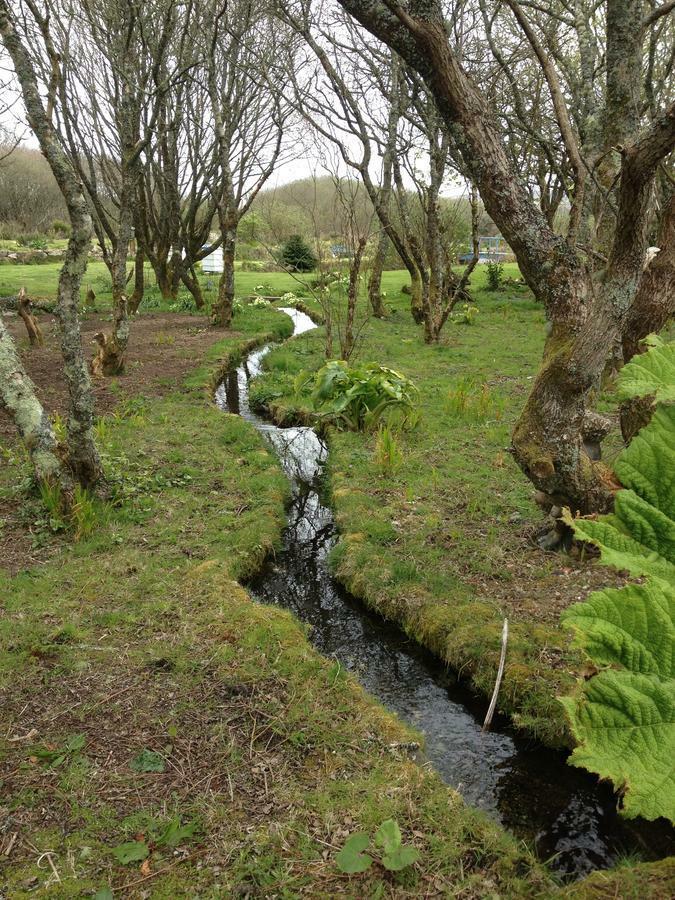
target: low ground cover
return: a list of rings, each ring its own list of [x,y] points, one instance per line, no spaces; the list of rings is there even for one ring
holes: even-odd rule
[[[3,724],[0,757],[2,808],[0,892],[13,898],[31,895],[36,888],[53,897],[77,897],[111,888],[114,896],[324,896],[447,895],[484,896],[488,888],[514,896],[542,896],[555,886],[525,850],[409,759],[407,748],[416,736],[371,701],[348,675],[311,649],[302,627],[286,612],[254,604],[237,582],[255,570],[280,538],[287,487],[277,464],[250,425],[215,409],[206,390],[218,368],[246,342],[289,334],[290,321],[272,310],[254,308],[238,314],[237,331],[203,348],[204,364],[187,378],[176,370],[168,383],[119,378],[119,393],[98,426],[110,487],[108,502],[92,501],[90,528],[78,542],[58,540],[50,559],[14,573],[0,569],[0,687]],[[341,874],[334,859],[349,834],[358,828],[372,832],[392,817],[422,855],[416,867],[394,875],[377,866],[364,875]],[[27,509],[38,505],[25,494],[23,455],[9,434],[4,434],[0,494]],[[50,523],[32,523],[27,529],[38,542]],[[163,344],[167,362],[181,344]],[[46,377],[44,366],[33,372],[41,388]],[[26,353],[29,369],[39,352]]]
[[[331,430],[328,481],[336,517],[342,537],[332,559],[337,577],[354,593],[442,657],[486,695],[493,689],[498,662],[503,617],[510,618],[511,632],[500,707],[529,732],[552,746],[570,741],[565,718],[557,696],[571,689],[581,658],[570,647],[569,635],[558,625],[560,612],[598,586],[617,583],[617,576],[589,561],[543,552],[532,541],[542,518],[532,500],[532,488],[507,453],[510,431],[538,367],[544,338],[544,313],[524,288],[512,282],[501,292],[488,292],[484,267],[473,275],[473,303],[478,310],[471,323],[448,324],[441,344],[426,347],[408,312],[409,298],[400,290],[406,280],[404,273],[385,273],[389,319],[370,321],[357,361],[375,362],[399,371],[417,384],[420,421],[415,429],[399,432],[383,457],[381,434]],[[280,420],[310,413],[309,394],[296,392],[299,371],[317,369],[323,363],[321,330],[294,339],[264,360],[268,373],[252,388],[252,402],[269,407]],[[515,281],[517,269],[508,266],[505,275]],[[386,463],[393,453],[395,466]]]
[[[279,540],[288,485],[251,425],[214,409],[208,389],[216,373],[253,341],[289,335],[290,320],[263,306],[238,310],[232,333],[214,332],[200,318],[154,313],[139,317],[129,374],[97,388],[101,419],[97,428],[109,480],[109,496],[84,510],[80,541],[74,542],[72,530],[54,533],[36,498],[26,493],[24,458],[10,430],[3,426],[0,495],[11,515],[2,514],[0,580],[0,701],[3,724],[0,747],[0,893],[13,898],[41,893],[50,896],[147,897],[324,897],[661,897],[675,876],[670,862],[602,873],[576,885],[560,889],[529,852],[409,759],[409,745],[418,738],[375,704],[341,668],[313,651],[302,628],[287,612],[253,603],[237,582],[254,572]],[[372,835],[388,818],[398,821],[406,844],[419,850],[419,862],[399,874],[388,873],[377,863],[365,874],[342,874],[335,861],[349,834],[360,830]],[[58,381],[54,325],[43,320],[47,347],[23,355],[51,414],[63,409],[64,393]],[[271,366],[281,379],[315,359],[311,343],[293,342],[274,354]],[[340,434],[333,443],[358,480],[371,456],[371,446]],[[402,298],[393,325],[397,339],[408,340]],[[409,496],[398,481],[395,496],[417,505],[418,483]],[[26,554],[8,555],[22,532]],[[97,327],[98,318],[86,316],[84,334]]]

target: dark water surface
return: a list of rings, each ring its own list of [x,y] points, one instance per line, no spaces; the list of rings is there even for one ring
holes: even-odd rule
[[[487,704],[460,684],[436,658],[408,638],[397,627],[370,612],[340,586],[327,569],[327,555],[338,539],[331,510],[322,503],[321,473],[327,454],[326,446],[310,427],[277,428],[251,412],[248,402],[248,382],[261,372],[261,362],[269,347],[252,352],[243,364],[220,385],[215,396],[219,406],[252,422],[273,447],[292,486],[292,499],[281,550],[247,586],[259,601],[286,607],[311,626],[310,640],[318,650],[353,672],[365,689],[425,736],[425,757],[449,785],[458,789],[468,804],[484,810],[520,838],[527,839],[541,859],[550,859],[553,868],[563,876],[579,877],[595,869],[610,867],[619,856],[629,853],[653,860],[675,852],[674,832],[666,823],[626,822],[616,814],[616,802],[611,790],[583,771],[567,766],[564,755],[514,735],[505,722],[497,722],[488,734],[480,730]],[[293,318],[296,335],[315,327],[310,318],[294,309],[282,310]]]

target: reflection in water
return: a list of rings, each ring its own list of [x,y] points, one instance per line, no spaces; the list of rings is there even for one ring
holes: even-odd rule
[[[583,772],[567,766],[563,755],[515,737],[504,727],[483,734],[480,725],[485,706],[455,680],[434,657],[348,595],[330,575],[326,559],[337,538],[331,510],[321,502],[321,473],[328,449],[312,429],[304,427],[276,428],[253,414],[248,405],[248,381],[261,371],[261,361],[268,347],[253,352],[239,369],[219,387],[216,400],[224,410],[237,412],[255,424],[273,446],[293,489],[282,550],[248,586],[259,601],[283,605],[311,626],[310,639],[320,652],[336,659],[354,673],[365,689],[425,735],[425,755],[448,784],[459,789],[467,802],[488,812],[517,835],[531,841],[541,859],[553,858],[552,866],[563,875],[579,876],[597,868],[608,867],[621,853],[638,852],[651,859],[673,853],[673,831],[664,823],[632,826],[618,818],[611,790]],[[283,310],[293,317],[297,333],[313,328],[310,318],[294,310]]]

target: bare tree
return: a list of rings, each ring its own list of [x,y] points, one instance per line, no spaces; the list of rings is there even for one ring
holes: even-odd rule
[[[675,147],[675,104],[671,104],[644,125],[621,106],[634,92],[634,71],[625,61],[642,52],[642,3],[637,0],[612,0],[606,26],[608,68],[605,119],[623,122],[615,225],[609,258],[601,280],[594,280],[584,257],[573,243],[553,231],[509,159],[495,116],[478,87],[459,62],[449,39],[443,8],[438,0],[412,0],[405,6],[385,0],[362,3],[340,0],[340,4],[378,37],[393,48],[424,78],[488,211],[512,247],[527,283],[545,306],[551,325],[542,367],[512,437],[515,459],[534,484],[553,499],[585,512],[612,507],[615,486],[610,473],[602,463],[591,459],[584,451],[584,436],[598,422],[589,405],[613,345],[626,328],[642,274],[657,166]],[[564,98],[558,97],[558,124],[565,140],[575,139],[566,126]],[[555,82],[548,81],[549,91],[555,93]]]
[[[217,157],[217,171],[210,186],[216,210],[223,253],[223,272],[219,281],[218,298],[213,310],[215,325],[228,328],[232,318],[235,285],[234,267],[238,225],[258,193],[271,176],[282,152],[284,131],[288,123],[290,109],[285,102],[275,67],[275,59],[280,54],[278,26],[270,16],[265,0],[225,2],[221,0],[205,0],[201,9],[201,27],[204,37],[204,81],[210,103]]]
[[[190,3],[185,10],[168,0],[112,0],[103,4],[89,0],[48,0],[55,19],[59,22],[58,39],[53,48],[61,66],[62,128],[72,160],[84,184],[93,210],[96,234],[112,278],[113,324],[110,335],[98,335],[99,349],[91,369],[98,374],[115,375],[124,371],[129,337],[129,315],[127,258],[137,219],[137,204],[143,157],[159,127],[160,112],[182,56],[179,49],[175,57],[169,53],[185,39]]]
[[[3,349],[7,354],[9,369],[5,368],[5,379],[14,370],[26,387],[17,400],[8,403],[8,407],[14,414],[20,431],[25,439],[32,440],[31,433],[37,433],[41,456],[32,455],[38,478],[57,478],[63,487],[69,487],[70,473],[84,486],[95,484],[101,476],[101,466],[93,431],[94,407],[91,386],[82,349],[78,310],[80,282],[86,269],[92,231],[92,224],[82,186],[53,125],[61,81],[58,61],[53,53],[49,17],[41,12],[34,0],[27,0],[21,11],[21,27],[5,0],[0,0],[0,36],[16,73],[30,126],[35,134],[62,193],[68,210],[71,228],[64,264],[59,277],[57,307],[65,374],[69,394],[67,468],[54,466],[52,434],[43,411],[39,413],[33,390],[13,361],[7,338],[3,342]],[[44,43],[43,48],[54,63],[46,87],[46,102],[38,80],[35,46],[40,37]],[[24,400],[30,406],[33,425],[28,429],[23,421]],[[2,394],[7,404],[6,384]]]

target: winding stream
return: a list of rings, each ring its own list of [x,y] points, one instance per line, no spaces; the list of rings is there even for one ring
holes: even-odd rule
[[[311,627],[310,640],[322,654],[336,659],[356,676],[366,690],[425,736],[424,759],[432,764],[447,784],[458,789],[468,804],[481,808],[519,837],[531,844],[540,858],[551,861],[551,867],[564,877],[579,877],[595,869],[610,867],[621,855],[634,854],[650,860],[675,852],[672,829],[664,822],[630,824],[617,816],[612,790],[584,772],[567,766],[564,755],[515,735],[504,721],[496,721],[488,734],[480,730],[487,703],[459,684],[437,659],[349,595],[330,574],[326,557],[338,539],[331,510],[322,501],[321,475],[328,448],[310,427],[276,427],[252,413],[248,401],[248,382],[260,373],[262,360],[271,347],[266,346],[252,352],[238,369],[230,373],[216,391],[216,401],[223,410],[240,415],[254,424],[274,448],[293,489],[282,549],[247,586],[258,601],[285,606]],[[316,327],[308,316],[293,309],[283,309],[294,321],[296,335]]]

